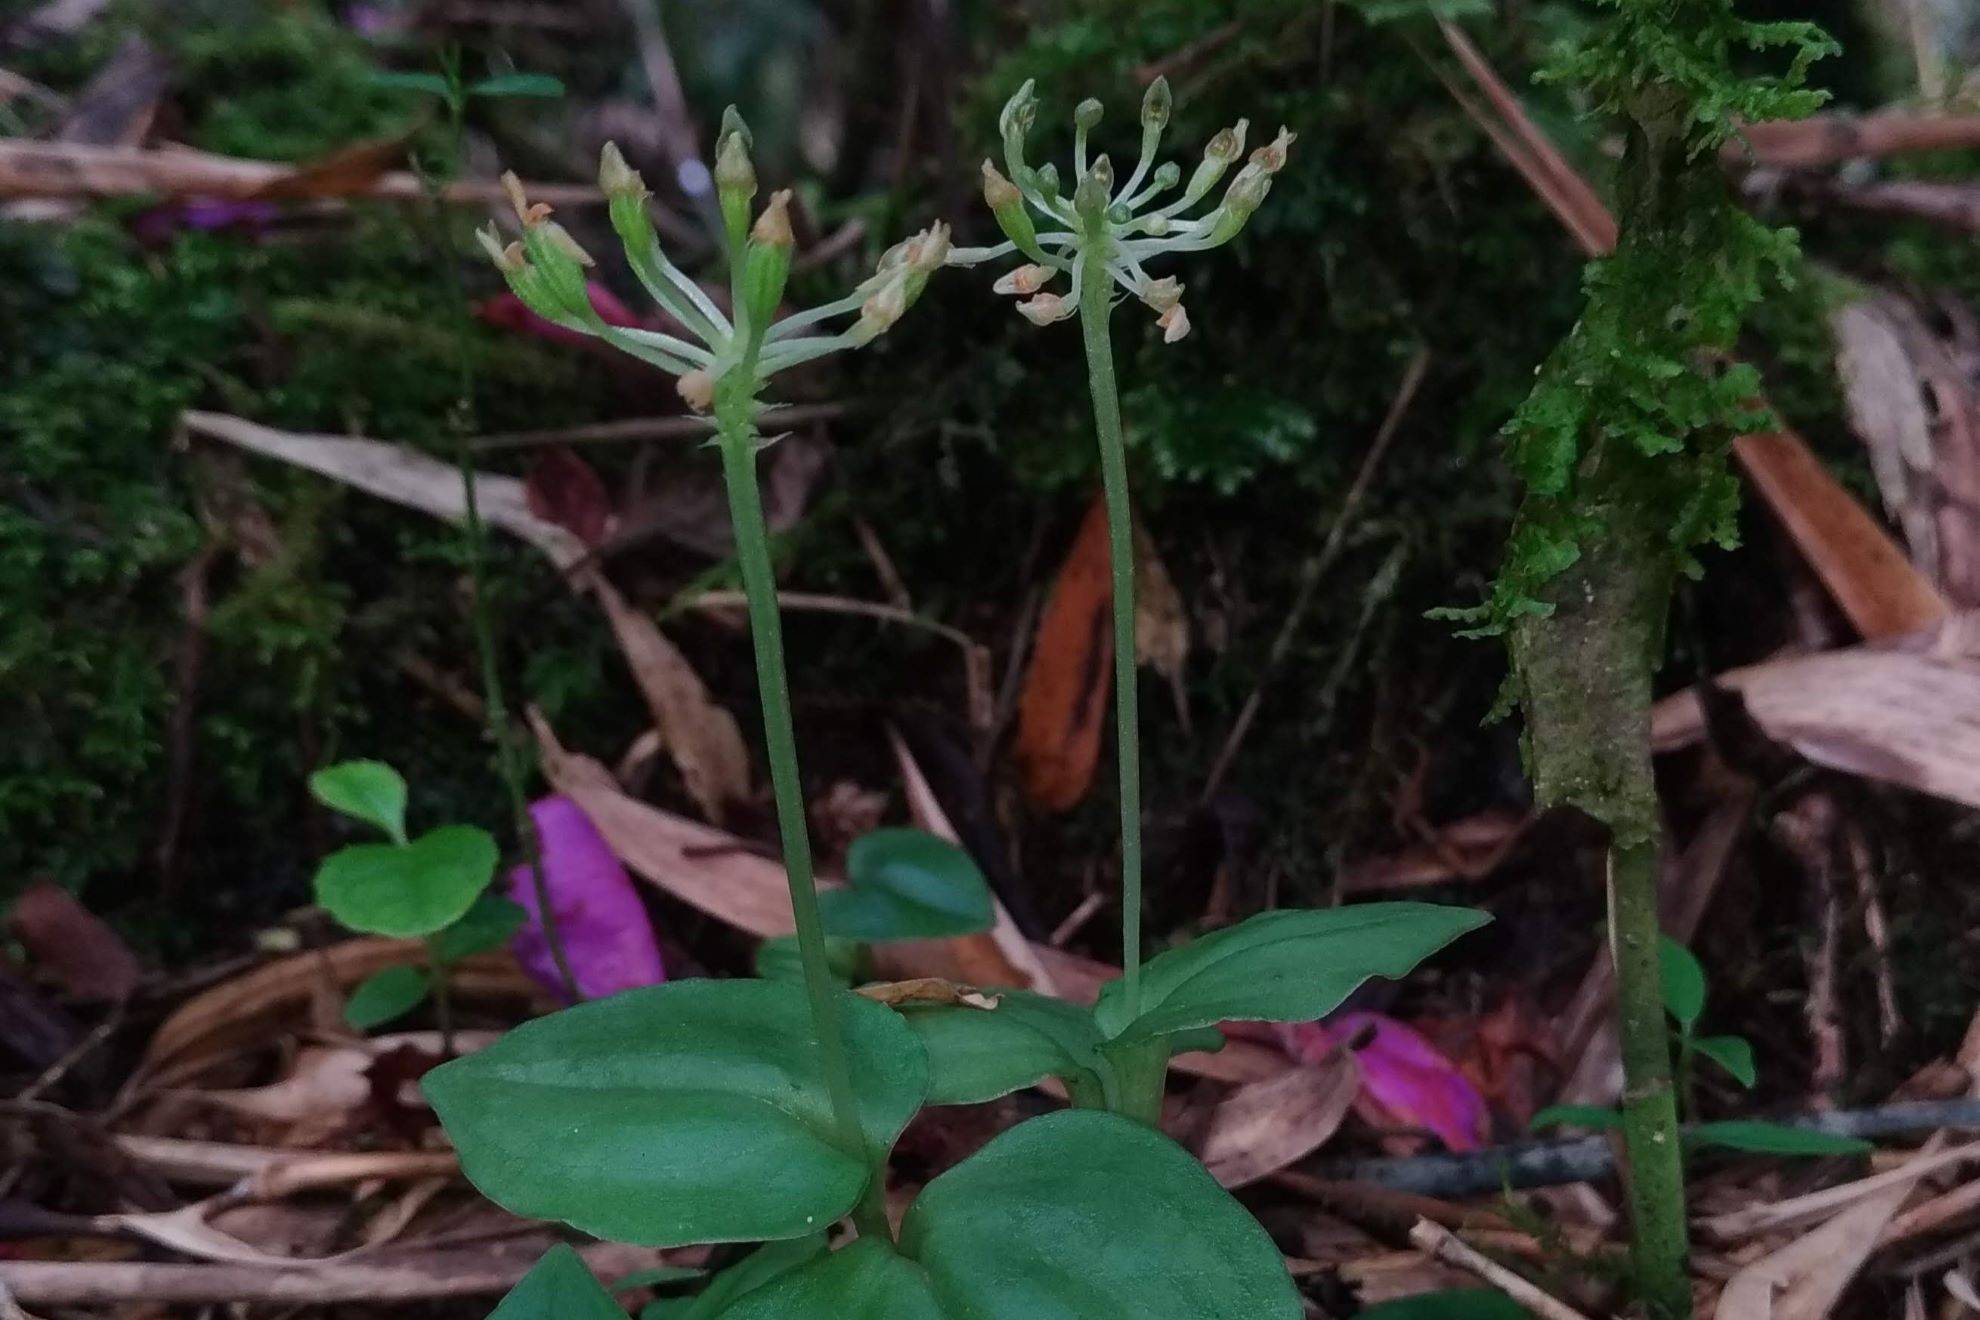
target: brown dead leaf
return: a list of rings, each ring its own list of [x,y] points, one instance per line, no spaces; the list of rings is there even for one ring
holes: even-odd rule
[[[1429,837],[1398,852],[1352,863],[1343,869],[1338,886],[1344,894],[1409,888],[1482,878],[1494,870],[1523,835],[1532,818],[1526,813],[1495,808],[1430,829]]]
[[[458,524],[466,515],[459,469],[407,448],[377,440],[283,431],[229,415],[190,411],[181,416],[185,429],[331,478],[370,494]],[[481,518],[535,546],[559,568],[567,571],[586,559],[589,552],[584,542],[568,530],[531,512],[522,482],[505,476],[479,475],[474,479]]]
[[[1949,614],[1947,602],[1905,556],[1886,531],[1826,469],[1798,437],[1784,432],[1741,436],[1733,446],[1737,461],[1809,565],[1860,634],[1868,640],[1895,637],[1933,625]]]
[[[735,717],[714,700],[687,660],[648,615],[630,606],[602,574],[591,574],[590,587],[604,609],[623,654],[654,719],[663,746],[679,770],[686,790],[711,820],[722,821],[732,805],[750,796],[750,759]]]
[[[409,139],[402,136],[354,143],[297,166],[290,172],[269,182],[252,194],[256,200],[287,200],[350,196],[371,192],[388,172],[407,159]]]
[[[65,992],[82,1000],[120,1002],[130,997],[142,974],[137,959],[116,933],[65,890],[46,882],[32,885],[18,898],[6,924],[26,951],[36,969],[60,985]]]
[[[985,1010],[995,1010],[1001,996],[938,977],[922,977],[908,980],[875,983],[857,987],[854,993],[891,1007],[907,1004],[959,1005]]]
[[[1020,700],[1015,756],[1025,792],[1035,805],[1050,811],[1067,811],[1085,797],[1097,766],[1111,682],[1113,643],[1107,516],[1103,501],[1095,497],[1060,570],[1042,616]]]
[[[1718,676],[1714,683],[1738,693],[1759,729],[1818,765],[1980,807],[1980,614],[1953,615],[1941,628],[1893,644],[1856,646],[1818,654],[1787,656]],[[1704,708],[1696,689],[1668,697],[1653,710],[1652,733],[1654,748],[1665,752],[1697,742],[1705,736]]]
[[[1238,1188],[1283,1169],[1318,1149],[1336,1133],[1360,1087],[1360,1077],[1350,1053],[1340,1052],[1321,1065],[1293,1067],[1267,1079],[1240,1086],[1213,1109],[1198,1154],[1213,1176],[1227,1188]]]
[[[1943,113],[1888,112],[1862,117],[1839,113],[1815,115],[1801,120],[1784,120],[1746,124],[1721,151],[1728,166],[1792,170],[1820,169],[1850,161],[1907,152],[1980,148],[1980,116]]]

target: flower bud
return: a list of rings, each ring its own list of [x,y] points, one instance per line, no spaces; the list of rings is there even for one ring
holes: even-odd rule
[[[882,283],[877,290],[866,299],[861,308],[858,329],[864,335],[862,342],[866,342],[889,329],[904,314],[908,304],[908,280],[905,271],[900,271]]]
[[[725,113],[722,132],[718,140],[714,174],[720,208],[732,255],[739,253],[750,224],[750,203],[759,188],[751,157],[751,135],[732,105]]]
[[[1296,135],[1283,125],[1278,134],[1272,142],[1260,147],[1251,154],[1250,163],[1258,166],[1268,174],[1275,174],[1283,168],[1286,162],[1289,148],[1296,139]]]
[[[1226,194],[1224,205],[1230,212],[1246,218],[1259,207],[1269,192],[1272,184],[1271,172],[1256,160],[1246,165],[1233,182]]]
[[[1006,295],[1029,296],[1039,291],[1054,278],[1057,272],[1048,267],[1036,264],[1026,264],[1013,269],[998,279],[993,285],[993,292]]]
[[[744,262],[741,290],[746,322],[758,336],[768,327],[782,298],[792,259],[793,237],[788,213],[790,190],[780,190],[772,195],[770,202],[751,230]]]
[[[1248,128],[1248,120],[1242,118],[1233,126],[1219,131],[1205,148],[1205,159],[1214,159],[1227,166],[1235,161],[1243,150]]]
[[[994,213],[1022,203],[1022,193],[1018,187],[1000,172],[987,157],[982,163],[982,185],[984,199]]]
[[[1163,339],[1165,343],[1174,343],[1187,335],[1190,329],[1190,323],[1185,309],[1181,303],[1177,302],[1158,317],[1156,323],[1163,331]]]
[[[1043,326],[1065,319],[1073,314],[1075,308],[1059,295],[1048,292],[1042,292],[1016,306],[1019,312],[1036,326]]]
[[[1141,121],[1144,129],[1158,132],[1167,126],[1172,112],[1173,99],[1169,83],[1165,76],[1158,76],[1150,85],[1144,97],[1141,110]]]
[[[1088,98],[1077,106],[1074,113],[1074,122],[1077,129],[1083,132],[1088,132],[1100,122],[1104,114],[1104,106],[1098,99]]]
[[[1152,179],[1152,189],[1157,192],[1165,191],[1176,186],[1181,176],[1180,166],[1175,161],[1165,161],[1157,168]]]
[[[1158,214],[1151,214],[1142,222],[1141,229],[1148,236],[1158,238],[1166,236],[1172,231],[1173,225],[1168,217]]]
[[[1039,259],[1042,253],[1037,241],[1035,223],[1024,205],[1021,191],[999,172],[991,162],[985,160],[982,168],[985,200],[990,204],[1000,229],[1019,250],[1034,259]]]
[[[681,375],[676,382],[676,391],[683,401],[696,413],[705,413],[709,411],[713,404],[715,388],[714,378],[707,370],[698,368]]]
[[[911,237],[904,246],[903,262],[913,274],[925,279],[943,266],[949,254],[951,246],[951,229],[945,222],[937,221],[924,230]]]
[[[599,186],[613,201],[621,197],[632,197],[643,201],[648,194],[641,176],[630,168],[619,148],[612,142],[607,142],[600,153]]]
[[[1058,171],[1055,163],[1048,162],[1034,171],[1034,181],[1040,194],[1049,198],[1059,197],[1061,189]]]
[[[1184,290],[1182,286],[1174,276],[1148,281],[1142,288],[1140,295],[1145,304],[1159,313],[1165,313],[1179,304]]]
[[[1006,103],[999,115],[999,130],[1006,143],[1021,142],[1035,122],[1037,103],[1035,92],[1035,80],[1028,79]]]
[[[1074,197],[1075,208],[1084,215],[1097,215],[1104,213],[1111,200],[1114,183],[1114,173],[1109,157],[1102,153],[1078,183]]]

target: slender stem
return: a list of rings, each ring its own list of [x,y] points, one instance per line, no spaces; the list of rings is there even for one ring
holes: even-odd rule
[[[724,384],[717,392],[718,437],[740,570],[746,595],[768,755],[798,945],[823,1074],[841,1146],[849,1152],[868,1152],[856,1109],[836,984],[828,966],[800,779],[767,526],[757,478],[753,398],[748,390]],[[877,1159],[867,1192],[853,1214],[862,1234],[888,1235],[884,1206],[884,1164]],[[732,373],[754,375],[753,362]]]
[[[428,936],[425,942],[436,1023],[441,1039],[441,1053],[443,1058],[450,1059],[456,1055],[456,1042],[450,979],[450,966],[441,955],[438,936]]]
[[[1114,630],[1115,696],[1122,851],[1122,940],[1124,1008],[1130,1020],[1139,1014],[1142,941],[1142,854],[1137,679],[1135,653],[1134,547],[1124,438],[1110,339],[1111,290],[1104,260],[1092,259],[1083,264],[1080,279],[1080,313],[1099,448],[1109,530]]]
[[[576,1002],[583,998],[563,945],[541,857],[540,841],[528,809],[524,772],[517,758],[501,680],[486,581],[487,534],[480,512],[470,436],[474,394],[474,363],[464,341],[458,354],[459,396],[448,425],[463,492],[463,536],[470,582],[469,610],[483,689],[487,733],[495,741],[498,770],[503,779],[518,841],[523,849],[545,939],[567,997]],[[421,171],[439,238],[435,251],[452,290],[454,306],[465,316],[469,304],[453,250],[451,214],[440,195],[441,171]],[[458,63],[449,61],[448,75],[452,90],[447,99],[450,149],[449,171],[460,158],[464,136],[464,95],[459,86]]]

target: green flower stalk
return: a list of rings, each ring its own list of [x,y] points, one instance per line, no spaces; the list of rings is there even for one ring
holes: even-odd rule
[[[687,336],[608,324],[592,307],[585,276],[594,260],[540,203],[530,203],[512,174],[504,178],[522,230],[520,241],[506,242],[492,226],[477,237],[516,295],[538,315],[567,329],[594,336],[674,377],[679,395],[694,411],[713,414],[750,618],[771,775],[805,981],[825,1079],[841,1144],[848,1151],[864,1150],[820,915],[797,762],[774,578],[756,468],[762,418],[775,415],[759,399],[770,378],[788,368],[870,343],[899,320],[949,254],[948,229],[939,223],[888,250],[871,276],[840,300],[779,317],[793,249],[789,191],[779,191],[751,218],[757,185],[747,128],[731,108],[718,143],[715,174],[730,262],[729,314],[663,252],[646,209],[648,190],[614,145],[603,148],[599,179],[632,272]],[[855,1214],[865,1231],[885,1233],[881,1177],[874,1177],[868,1202]]]
[[[1134,557],[1125,450],[1108,320],[1117,289],[1148,307],[1167,344],[1181,340],[1190,330],[1183,285],[1172,275],[1154,276],[1146,267],[1159,259],[1219,247],[1234,238],[1263,203],[1295,137],[1283,127],[1272,142],[1255,150],[1213,206],[1203,204],[1243,153],[1247,124],[1243,120],[1213,137],[1185,182],[1179,164],[1156,161],[1173,103],[1167,80],[1157,78],[1143,99],[1139,156],[1131,173],[1119,182],[1106,154],[1089,160],[1088,137],[1103,115],[1099,101],[1087,100],[1076,109],[1071,197],[1062,192],[1056,166],[1029,166],[1024,145],[1038,108],[1033,83],[1027,81],[1000,113],[1004,169],[986,160],[982,167],[984,197],[1008,241],[995,247],[951,251],[949,264],[970,265],[1017,253],[1027,260],[996,280],[995,291],[1019,297],[1018,312],[1039,326],[1081,315],[1109,524],[1115,634],[1116,704],[1123,866],[1123,989],[1129,1018],[1139,1012],[1142,902],[1140,795],[1134,643]],[[1152,1081],[1159,1104],[1159,1069]],[[1064,277],[1064,293],[1051,287]]]

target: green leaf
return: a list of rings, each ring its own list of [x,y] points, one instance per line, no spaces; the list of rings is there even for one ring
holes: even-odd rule
[[[397,937],[422,937],[438,931],[463,917],[492,879],[498,860],[496,845],[486,831],[470,826],[443,826],[407,844],[353,845],[326,857],[315,877],[316,900],[339,922],[352,930]]]
[[[976,1312],[946,1311],[937,1305],[926,1274],[879,1239],[861,1238],[842,1250],[826,1255],[788,1274],[774,1284],[751,1293],[726,1309],[706,1313],[710,1320],[957,1320]]]
[[[374,825],[399,844],[406,843],[405,823],[408,795],[405,781],[395,769],[379,761],[356,760],[325,767],[310,776],[309,787],[314,798],[330,809]]]
[[[1357,1320],[1528,1320],[1530,1313],[1502,1293],[1492,1289],[1458,1289],[1435,1292],[1386,1302],[1360,1312]]]
[[[1707,988],[1704,971],[1695,956],[1681,944],[1666,937],[1659,943],[1663,998],[1667,1009],[1688,1031],[1702,1013],[1706,1002]]]
[[[461,918],[436,933],[433,939],[433,955],[444,963],[451,964],[504,945],[527,920],[527,910],[511,900],[491,892],[483,892]]]
[[[429,976],[424,970],[407,964],[385,968],[369,976],[354,989],[345,1006],[345,1021],[354,1029],[362,1031],[376,1027],[402,1016],[420,1005],[426,998],[431,988]]]
[[[1069,1109],[1018,1125],[927,1185],[908,1212],[901,1231],[901,1252],[924,1269],[942,1314],[965,1320],[1042,1320],[1046,1317],[1103,1317],[1113,1320],[1298,1320],[1303,1312],[1281,1255],[1261,1226],[1186,1152],[1158,1132],[1114,1113]]]
[[[1598,1130],[1616,1130],[1622,1125],[1622,1115],[1617,1110],[1587,1105],[1562,1104],[1545,1107],[1535,1114],[1528,1125],[1530,1131],[1553,1126],[1574,1126]]]
[[[1763,1121],[1735,1120],[1702,1124],[1688,1130],[1685,1136],[1688,1142],[1697,1147],[1718,1147],[1750,1153],[1796,1156],[1821,1156],[1863,1154],[1874,1149],[1868,1141]]]
[[[625,1320],[624,1312],[595,1278],[573,1247],[562,1244],[552,1247],[490,1314],[487,1320]]]
[[[528,73],[508,73],[487,78],[469,85],[466,90],[470,97],[486,99],[530,98],[556,99],[565,96],[565,87],[559,79],[551,75]]]
[[[1728,1073],[1744,1087],[1751,1088],[1756,1084],[1757,1073],[1754,1055],[1750,1044],[1745,1038],[1734,1036],[1714,1036],[1695,1039],[1691,1048],[1698,1054],[1711,1060]]]
[[[754,960],[755,974],[763,979],[802,982],[804,978],[801,952],[795,936],[777,936],[764,939],[758,947]],[[828,969],[841,984],[849,986],[862,978],[866,960],[866,949],[859,942],[826,936],[825,946]]]
[[[927,1051],[930,1082],[927,1103],[938,1105],[982,1103],[1031,1085],[1048,1076],[1058,1076],[1098,1096],[1106,1065],[1098,1051],[1102,1038],[1089,1010],[1066,1001],[1029,992],[1005,992],[989,1010],[963,1005],[902,1005],[900,1011]]]
[[[451,87],[446,78],[436,73],[383,70],[371,70],[367,79],[373,86],[433,95],[445,98],[451,95]]]
[[[792,1238],[818,1232],[848,1212],[865,1189],[872,1158],[884,1153],[920,1106],[927,1084],[925,1055],[895,1012],[847,992],[838,997],[866,1151],[848,1152],[838,1145],[803,987],[782,982],[683,980],[587,1003],[513,1029],[491,1047],[427,1073],[423,1085],[473,1183],[492,1200],[523,1217],[561,1220],[606,1239],[653,1246]]]
[[[979,868],[964,850],[922,830],[892,828],[873,831],[856,839],[847,855],[848,888],[820,893],[821,913],[829,935],[868,942],[955,937],[988,929],[994,922],[994,910],[988,887]]]
[[[1322,910],[1290,910],[1264,913],[1156,957],[1143,968],[1141,1016],[1128,1022],[1119,980],[1102,990],[1094,1015],[1103,1032],[1129,1042],[1210,1025],[1226,1020],[1306,1021],[1326,1015],[1370,976],[1400,977],[1460,935],[1485,924],[1490,916],[1476,910],[1419,903],[1389,902]]]
[[[642,1320],[711,1320],[740,1299],[814,1260],[825,1252],[828,1238],[822,1232],[793,1239],[768,1243],[716,1275],[707,1288],[695,1296],[653,1303],[642,1312]]]

